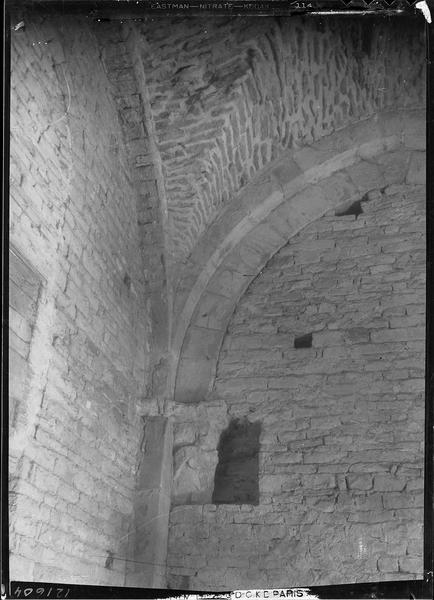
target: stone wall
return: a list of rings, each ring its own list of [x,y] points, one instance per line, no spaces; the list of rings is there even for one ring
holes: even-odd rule
[[[163,585],[173,441],[173,485],[168,576],[170,586],[203,588],[287,584],[281,573],[293,572],[299,579],[290,584],[341,582],[354,567],[334,551],[347,538],[346,555],[358,561],[357,579],[413,576],[419,568],[420,445],[423,337],[423,283],[422,196],[423,160],[420,119],[387,112],[391,107],[415,109],[424,105],[424,42],[421,27],[381,21],[364,28],[352,21],[321,22],[298,19],[151,19],[125,24],[33,16],[12,34],[11,221],[11,570],[12,578],[114,585]],[[260,506],[211,504],[219,440],[232,419],[249,419],[261,432],[259,457],[254,456],[251,484]],[[212,380],[208,348],[220,349],[222,330],[210,340],[212,327],[226,325],[235,301],[262,263],[305,224],[351,196],[359,215],[324,217],[306,229],[276,256],[242,301],[231,323],[220,360],[216,388],[207,398],[203,392]],[[367,313],[347,312],[342,297],[357,293],[377,307],[373,326]],[[380,235],[390,241],[380,254],[395,260],[369,264],[359,257],[378,257]],[[336,288],[327,287],[324,267],[356,275],[336,275]],[[207,400],[193,407],[172,402],[173,385],[182,400]],[[327,402],[327,420],[311,407],[314,399]],[[292,348],[293,338],[306,335],[313,348]],[[370,397],[362,394],[368,365],[382,366],[369,373]],[[360,201],[368,182],[381,191]],[[179,356],[189,364],[176,383]],[[314,194],[312,211],[302,208],[310,193]],[[289,299],[298,309],[297,317],[286,312]],[[385,426],[370,429],[366,414]],[[356,380],[358,398],[350,396]],[[125,569],[125,557],[136,561]],[[397,237],[401,254],[394,255]]]
[[[167,355],[171,321],[171,310],[172,298],[170,282],[167,277],[167,250],[170,244],[170,233],[167,223],[167,212],[164,181],[162,177],[161,160],[155,141],[154,123],[151,111],[147,78],[139,53],[140,46],[135,26],[115,22],[94,22],[92,29],[98,40],[101,51],[101,58],[112,86],[112,93],[116,102],[120,122],[129,160],[129,172],[138,197],[138,218],[140,246],[144,257],[143,268],[147,286],[151,328],[150,353],[150,374],[148,383],[147,396],[162,403],[166,399]]]
[[[194,469],[194,461],[203,460],[202,474],[217,464],[213,445],[230,420],[240,418],[261,423],[259,466],[259,505],[214,505],[206,494],[179,495],[171,513],[168,564],[169,582],[173,587],[187,582],[191,589],[221,589],[340,583],[421,577],[422,567],[425,292],[425,186],[407,183],[374,191],[321,217],[290,240],[269,262],[243,295],[230,322],[220,355],[214,391],[208,401],[179,413],[175,435]],[[195,412],[197,425],[186,425]]]
[[[190,272],[184,283],[189,290],[183,311],[176,321],[177,325],[172,344],[172,356],[179,361],[173,370],[175,403],[197,403],[203,401],[212,387],[216,371],[218,356],[228,323],[237,303],[252,280],[264,267],[270,258],[295,234],[330,210],[338,209],[345,202],[357,202],[373,189],[406,182],[425,182],[425,112],[418,110],[401,110],[380,113],[328,136],[309,146],[286,152],[249,183],[231,204],[226,207],[198,243],[192,255]]]
[[[421,106],[424,101],[424,44],[423,29],[418,22],[374,19],[365,25],[360,20],[283,18],[216,18],[150,19],[137,25],[142,41],[142,57],[149,87],[157,144],[162,160],[172,245],[172,260],[179,265],[191,252],[200,237],[219,212],[255,174],[286,150],[310,143],[352,123],[384,109]]]
[[[10,448],[11,452],[11,575],[13,579],[123,585],[125,580],[125,557],[130,531],[138,453],[143,428],[140,416],[145,410],[142,399],[146,385],[149,328],[144,271],[139,240],[137,198],[128,170],[128,163],[116,106],[106,74],[100,60],[100,48],[85,19],[25,18],[25,27],[12,33],[11,136],[11,238],[14,253],[11,262],[11,318],[10,391],[14,408],[11,412]]]

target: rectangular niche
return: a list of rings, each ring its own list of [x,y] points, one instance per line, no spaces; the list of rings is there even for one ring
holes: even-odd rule
[[[234,419],[221,434],[218,447],[218,464],[215,471],[214,488],[212,499],[213,504],[250,504],[255,505],[259,504],[258,457],[261,426],[259,422],[251,423],[246,420]]]

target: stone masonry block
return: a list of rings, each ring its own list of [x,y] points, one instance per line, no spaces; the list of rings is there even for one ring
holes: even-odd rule
[[[182,356],[190,359],[215,360],[223,337],[223,331],[203,327],[191,326],[187,332],[184,342],[182,353]]]
[[[205,293],[201,298],[195,311],[196,315],[194,319],[194,324],[199,327],[213,329],[224,329],[228,318],[233,310],[233,301],[225,296],[213,293]]]
[[[425,152],[420,152],[414,151],[411,156],[410,163],[406,178],[406,182],[410,184],[420,184],[422,185],[426,183],[426,156]]]
[[[398,492],[403,490],[406,484],[405,480],[397,478],[392,475],[388,474],[383,475],[377,474],[374,479],[374,488],[376,491],[391,492]]]
[[[279,186],[284,188],[303,173],[298,164],[288,156],[288,158],[282,165],[282,161],[279,162],[279,165],[272,169],[271,174],[274,179],[278,182]]]
[[[332,207],[336,207],[345,202],[347,202],[351,199],[356,198],[358,194],[358,189],[350,178],[351,170],[346,171],[340,171],[322,180],[318,183],[326,197],[328,206]]]
[[[351,475],[347,476],[347,481],[349,489],[362,490],[368,490],[372,489],[373,484],[373,480],[372,475]]]
[[[182,358],[179,364],[176,385],[175,398],[176,402],[186,403],[186,404],[199,402],[203,400],[208,392],[211,376],[215,367],[215,362],[203,358]]]
[[[415,573],[421,575],[423,570],[423,562],[422,557],[404,557],[398,559],[400,572],[401,571],[405,573],[410,573],[414,574]]]
[[[254,273],[248,273],[238,272],[234,270],[223,267],[220,267],[216,272],[207,288],[212,293],[221,294],[229,298],[237,297],[247,285]]]
[[[367,182],[369,182],[369,189],[376,189],[384,187],[386,183],[383,173],[380,167],[376,164],[362,160],[358,163],[352,166],[349,170],[350,177],[359,191],[365,191],[367,186]]]

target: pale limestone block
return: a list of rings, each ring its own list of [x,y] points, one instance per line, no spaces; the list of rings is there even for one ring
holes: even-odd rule
[[[414,151],[411,156],[410,163],[406,178],[406,182],[410,184],[426,184],[426,152],[420,152]]]

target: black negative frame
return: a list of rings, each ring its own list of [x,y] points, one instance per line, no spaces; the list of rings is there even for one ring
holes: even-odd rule
[[[169,14],[173,16],[222,15],[263,15],[288,16],[293,14],[358,16],[366,18],[373,15],[392,17],[414,17],[420,7],[416,7],[417,0],[313,0],[309,2],[284,0],[220,0],[201,0],[201,11],[195,1],[187,0],[178,7],[181,3],[146,0],[63,0],[3,0],[2,21],[3,33],[2,126],[3,174],[2,233],[2,346],[1,379],[2,398],[1,409],[1,512],[0,532],[1,542],[1,598],[171,598],[182,595],[200,596],[217,599],[229,598],[230,591],[210,592],[84,585],[19,581],[10,581],[9,565],[8,470],[8,370],[7,366],[8,348],[8,286],[9,212],[8,208],[9,180],[10,38],[12,25],[11,16],[28,12],[47,13],[55,11],[65,15],[81,14],[96,19],[137,19],[145,13],[156,17]],[[433,551],[434,419],[432,398],[434,393],[434,248],[434,176],[429,167],[434,159],[434,23],[430,24],[426,18],[425,26],[427,71],[426,132],[427,151],[426,198],[427,275],[426,294],[425,428],[424,479],[424,579],[320,586],[313,586],[307,589],[320,598],[433,598],[434,563]],[[427,0],[426,5],[434,16],[434,0]]]

